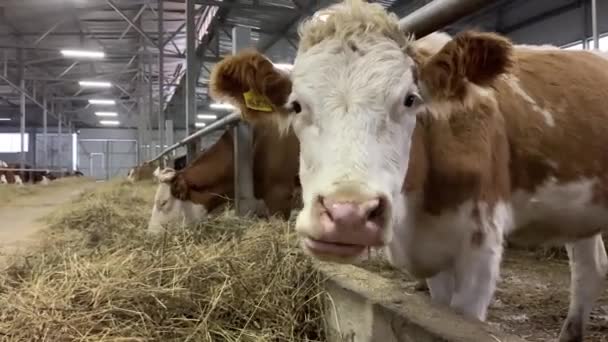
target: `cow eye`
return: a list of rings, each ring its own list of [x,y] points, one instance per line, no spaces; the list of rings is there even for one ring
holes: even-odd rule
[[[415,105],[419,98],[418,95],[414,94],[409,94],[405,97],[404,102],[404,106],[408,108],[410,108]]]
[[[302,110],[300,103],[297,101],[293,101],[291,104],[291,108],[293,112],[297,114],[301,112]]]

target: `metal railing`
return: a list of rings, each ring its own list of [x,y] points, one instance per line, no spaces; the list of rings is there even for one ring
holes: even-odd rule
[[[155,157],[147,162],[150,163],[158,160],[169,153],[178,148],[186,145],[198,138],[200,138],[211,133],[212,132],[217,130],[239,122],[240,120],[240,113],[232,113],[218,120],[188,136],[176,143],[168,147]]]

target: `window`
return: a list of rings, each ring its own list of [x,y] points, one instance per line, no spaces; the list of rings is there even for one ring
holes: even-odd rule
[[[608,35],[603,35],[605,36],[600,36],[599,41],[599,49],[602,51],[608,51]],[[589,48],[592,49],[594,48],[594,40],[593,38],[589,38],[588,40]]]
[[[0,133],[0,153],[17,153],[21,152],[21,133]],[[29,133],[24,133],[24,151],[28,152]]]

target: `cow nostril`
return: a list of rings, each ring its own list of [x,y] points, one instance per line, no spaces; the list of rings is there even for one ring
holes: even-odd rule
[[[376,220],[382,217],[384,213],[384,208],[385,206],[383,201],[379,201],[378,205],[370,212],[368,216],[368,220]]]

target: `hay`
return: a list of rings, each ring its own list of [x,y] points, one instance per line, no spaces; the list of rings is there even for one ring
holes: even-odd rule
[[[0,184],[0,205],[5,205],[13,202],[17,199],[27,196],[35,195],[41,192],[68,184],[72,184],[76,186],[90,179],[83,177],[67,177],[54,180],[47,185],[26,183],[21,186],[13,184]]]
[[[310,259],[302,254],[286,222],[235,218],[227,213],[196,227],[176,230],[162,237],[147,237],[144,231],[149,215],[153,190],[151,186],[120,184],[116,182],[94,192],[85,193],[73,205],[51,219],[52,226],[42,246],[27,256],[15,259],[9,268],[0,274],[0,333],[4,340],[19,341],[118,341],[323,341],[321,280]]]

